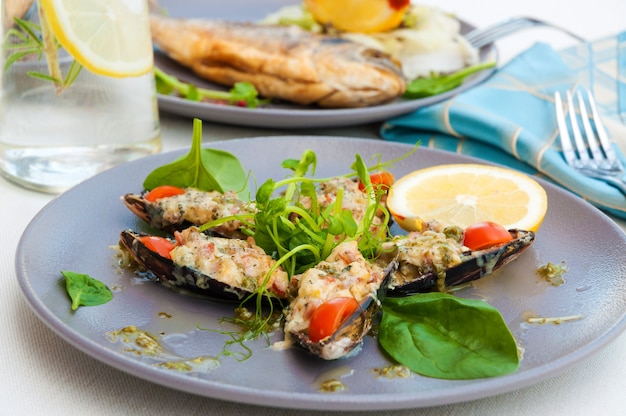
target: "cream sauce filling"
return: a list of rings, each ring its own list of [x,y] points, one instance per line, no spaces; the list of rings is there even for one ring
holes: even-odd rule
[[[244,240],[210,237],[200,232],[195,228],[190,228],[176,234],[178,244],[170,253],[171,257],[175,264],[192,268],[200,271],[211,278],[234,287],[255,291],[265,284],[268,289],[276,294],[283,296],[287,292],[288,284],[288,277],[286,272],[279,267],[269,276],[269,280],[265,283],[268,274],[275,261],[251,240]]]
[[[321,262],[316,266],[299,275],[292,278],[298,281],[299,287],[297,296],[290,305],[286,317],[285,332],[297,332],[308,329],[312,312],[320,305],[331,298],[342,297],[354,297],[360,304],[367,296],[375,296],[377,290],[384,279],[384,270],[368,262],[358,250],[357,241],[343,243],[337,246],[326,260]]]
[[[217,191],[206,192],[191,188],[187,188],[184,194],[159,199],[148,205],[153,222],[168,224],[180,224],[186,221],[196,225],[201,225],[218,219],[240,214],[254,213],[254,207],[240,200],[235,192],[229,191],[223,194]],[[241,221],[235,220],[219,226],[223,231],[227,230],[234,231],[241,227]]]
[[[397,238],[386,244],[386,248],[392,244],[396,246],[398,251],[397,259],[399,266],[393,277],[393,286],[400,286],[414,280],[416,276],[432,272],[439,277],[445,277],[446,270],[463,262],[463,254],[467,249],[459,239],[446,234],[440,223],[433,223],[425,224],[425,229],[420,232],[411,232],[405,237]]]

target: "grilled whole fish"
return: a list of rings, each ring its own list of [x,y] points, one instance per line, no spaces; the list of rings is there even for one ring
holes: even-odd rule
[[[251,82],[260,94],[267,98],[276,98],[304,105],[316,104],[327,108],[361,107],[379,104],[400,96],[405,91],[406,83],[399,65],[384,53],[347,40],[310,33],[296,26],[265,25],[249,23],[192,19],[177,19],[151,15],[151,30],[154,44],[174,60],[191,69],[200,76],[213,82],[229,86],[241,81]]]

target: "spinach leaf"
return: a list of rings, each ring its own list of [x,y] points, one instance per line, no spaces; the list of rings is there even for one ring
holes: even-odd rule
[[[237,191],[242,198],[249,197],[247,185],[248,177],[239,160],[230,153],[219,149],[202,148],[202,121],[194,118],[192,145],[187,155],[168,164],[158,167],[149,174],[144,181],[143,186],[147,191],[163,185],[171,185],[183,188],[191,187],[206,191],[211,191],[215,190],[223,193],[229,190]]]
[[[468,67],[454,73],[450,74],[419,78],[414,80],[409,83],[403,97],[411,99],[417,99],[440,94],[460,86],[466,77],[472,74],[495,66],[496,62],[488,62]]]
[[[398,362],[415,372],[425,376],[447,379],[471,379],[498,376],[516,371],[519,365],[518,349],[515,340],[497,309],[483,301],[463,299],[443,293],[428,293],[402,298],[386,298],[383,303],[383,315],[378,334],[380,346]]]
[[[236,156],[226,151],[217,149],[204,148],[201,152],[201,156],[202,164],[205,168],[215,179],[223,191],[233,190],[238,192],[242,199],[248,200],[249,196],[247,182],[248,184],[248,177],[241,163]]]
[[[112,293],[108,287],[103,283],[85,274],[76,273],[71,271],[61,271],[61,274],[65,277],[66,289],[72,301],[72,310],[77,310],[79,306],[91,306],[100,305],[106,303],[112,299]]]

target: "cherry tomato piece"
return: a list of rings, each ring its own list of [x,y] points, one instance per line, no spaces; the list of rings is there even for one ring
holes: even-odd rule
[[[499,224],[487,221],[485,222],[480,222],[469,226],[465,231],[463,244],[473,251],[484,249],[511,241],[513,237],[506,228]]]
[[[373,187],[382,187],[387,190],[388,190],[395,181],[395,178],[393,174],[387,171],[376,172],[371,174],[369,178],[371,183]],[[359,180],[359,190],[364,191],[365,187],[363,183]]]
[[[150,202],[154,202],[158,199],[183,194],[185,193],[184,189],[174,186],[167,185],[163,185],[153,189],[144,196],[144,199]]]
[[[308,334],[310,341],[317,342],[333,334],[345,320],[355,312],[359,308],[359,304],[354,298],[348,297],[337,297],[326,301],[319,306],[313,311],[310,322]]]
[[[170,252],[175,248],[175,244],[168,240],[164,238],[156,236],[143,236],[139,238],[142,243],[150,250],[165,258],[171,259]]]

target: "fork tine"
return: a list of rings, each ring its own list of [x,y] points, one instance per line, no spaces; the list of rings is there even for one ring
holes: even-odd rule
[[[587,107],[580,91],[577,91],[576,96],[578,103],[581,119],[585,132],[585,136],[595,164],[599,167],[603,167],[601,162],[604,162],[604,156],[601,151],[599,145],[596,135],[589,121],[589,117],[587,111]]]
[[[594,98],[590,91],[586,90],[587,97],[589,105],[591,109],[592,115],[599,140],[600,140],[600,144],[608,160],[611,165],[618,164],[620,163],[610,142],[596,107]]]
[[[609,147],[609,151],[615,159],[615,163],[609,165],[608,160],[599,148],[597,141],[600,136],[601,147],[603,142],[608,143],[608,138],[601,122],[591,93],[587,90],[588,103],[593,115],[596,132],[591,126],[583,94],[579,90],[576,94],[579,106],[578,111],[573,103],[571,91],[566,91],[567,107],[569,114],[569,126],[565,115],[563,102],[559,92],[554,92],[556,119],[564,156],[568,164],[576,170],[589,177],[601,180],[617,188],[626,196],[626,176],[620,160],[616,158],[614,150]],[[584,143],[576,113],[579,111],[587,140],[593,156],[590,158]],[[577,151],[575,151],[570,136],[570,130],[573,135]]]
[[[570,121],[571,130],[574,137],[574,142],[576,146],[578,152],[578,156],[582,164],[588,164],[590,161],[586,145],[583,139],[581,134],[581,130],[577,118],[577,113],[574,106],[572,96],[570,91],[566,91],[566,96],[568,105],[568,109]]]
[[[574,166],[576,162],[575,152],[572,146],[571,140],[568,129],[566,124],[562,101],[561,96],[558,91],[554,93],[555,100],[556,118],[558,127],[561,144],[564,156],[566,161],[569,165]]]

